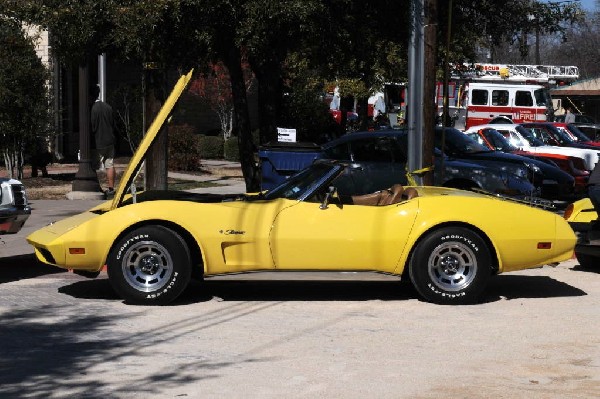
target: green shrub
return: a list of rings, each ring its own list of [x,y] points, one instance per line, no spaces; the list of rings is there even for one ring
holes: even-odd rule
[[[222,136],[207,136],[201,135],[198,136],[199,148],[199,153],[203,159],[223,159],[224,153],[224,141]]]
[[[169,126],[169,149],[168,166],[169,170],[197,171],[201,169],[201,161],[200,142],[197,135],[194,132],[194,128],[188,125]]]
[[[224,160],[238,162],[240,161],[238,139],[236,136],[231,136],[224,144]]]

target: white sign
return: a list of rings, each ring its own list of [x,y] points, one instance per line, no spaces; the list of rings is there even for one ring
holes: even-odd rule
[[[278,141],[281,142],[296,142],[296,129],[277,128],[278,134]]]

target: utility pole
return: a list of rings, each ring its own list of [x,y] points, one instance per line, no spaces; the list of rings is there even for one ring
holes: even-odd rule
[[[408,85],[407,102],[408,148],[408,172],[423,169],[423,144],[424,140],[423,123],[423,90],[424,52],[423,45],[424,33],[423,0],[411,0],[411,17],[412,25],[408,57],[409,61],[408,68],[409,81]],[[422,179],[418,176],[414,176],[417,184],[423,184]]]
[[[436,0],[425,0],[424,9],[424,77],[423,102],[424,106],[423,119],[424,134],[423,151],[423,168],[431,167],[434,163],[435,123],[437,114],[436,79],[437,32],[438,9]],[[433,171],[423,174],[423,184],[428,185],[433,185]]]

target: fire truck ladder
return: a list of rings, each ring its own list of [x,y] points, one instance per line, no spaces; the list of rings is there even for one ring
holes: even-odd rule
[[[498,81],[507,82],[520,82],[533,81],[545,83],[554,83],[559,80],[564,81],[573,81],[579,78],[578,66],[529,65],[493,64],[479,63],[474,64],[463,64],[454,67],[452,73],[453,78],[458,78],[476,80]]]

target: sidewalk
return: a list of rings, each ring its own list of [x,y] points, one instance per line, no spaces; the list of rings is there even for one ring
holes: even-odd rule
[[[232,194],[245,193],[246,189],[245,183],[242,177],[229,177],[217,176],[209,174],[196,175],[183,172],[169,172],[168,177],[177,179],[202,182],[208,182],[220,185],[217,187],[213,187],[199,188],[188,190],[187,191],[198,193]],[[239,162],[234,162],[222,160],[203,160],[202,163],[212,168],[233,169],[240,170],[241,166]]]
[[[216,184],[219,186],[202,188],[190,189],[190,192],[204,193],[231,194],[244,193],[246,190],[245,183],[240,172],[241,166],[239,162],[234,162],[222,160],[202,160],[202,164],[205,165],[207,170],[216,169],[230,169],[237,172],[241,177],[221,176],[209,173],[201,174],[197,174],[181,172],[168,172],[168,177],[175,179],[200,182],[206,182]],[[48,171],[50,175],[74,173],[78,172],[78,164],[56,164],[48,166]],[[114,164],[118,174],[127,168],[127,164],[122,162],[118,162]],[[31,173],[27,170],[27,174]]]

